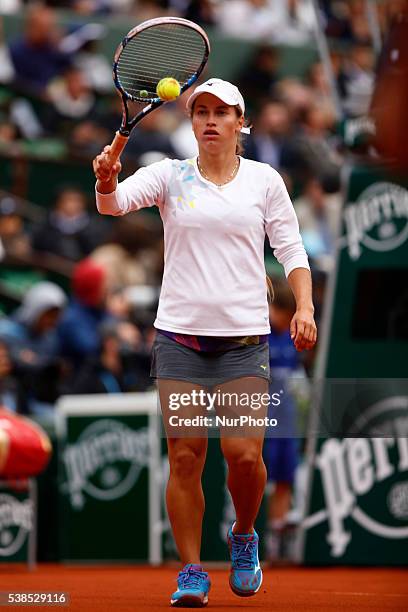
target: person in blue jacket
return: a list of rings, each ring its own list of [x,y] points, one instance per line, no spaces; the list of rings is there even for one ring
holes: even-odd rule
[[[274,298],[269,308],[271,332],[268,338],[269,344],[269,356],[271,376],[270,395],[279,394],[279,405],[269,405],[268,417],[277,420],[277,425],[268,431],[264,447],[264,458],[267,469],[268,481],[274,482],[274,490],[269,500],[268,517],[268,532],[265,543],[268,560],[275,561],[281,556],[282,535],[286,525],[286,517],[290,509],[293,483],[299,456],[299,444],[296,425],[296,402],[290,390],[290,381],[301,368],[299,355],[291,339],[290,324],[296,308],[296,303],[291,289],[283,279],[278,279],[273,282]]]

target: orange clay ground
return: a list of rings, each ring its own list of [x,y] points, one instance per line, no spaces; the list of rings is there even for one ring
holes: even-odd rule
[[[223,569],[209,569],[212,582],[208,610],[272,610],[278,612],[325,612],[341,610],[347,612],[387,612],[408,611],[408,571],[400,568],[290,568],[265,569],[263,586],[255,597],[245,599],[235,596],[228,588],[228,571]],[[27,592],[68,592],[70,596],[70,606],[57,606],[52,608],[89,612],[131,612],[146,611],[153,612],[169,610],[169,597],[175,585],[176,568],[154,568],[135,566],[69,567],[51,564],[41,564],[32,572],[21,566],[0,565],[0,591]],[[43,606],[26,606],[32,609]]]

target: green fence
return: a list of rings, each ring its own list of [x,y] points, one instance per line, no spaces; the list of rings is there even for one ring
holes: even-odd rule
[[[155,393],[111,396],[82,396],[61,398],[57,407],[59,430],[59,475],[58,479],[59,499],[59,559],[73,561],[99,560],[159,562],[160,558],[160,491],[156,478],[160,468],[159,439],[154,435],[157,418]]]

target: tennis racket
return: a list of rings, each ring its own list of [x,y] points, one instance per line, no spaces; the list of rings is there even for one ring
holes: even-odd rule
[[[112,167],[117,160],[125,147],[132,129],[149,113],[166,103],[157,96],[156,90],[157,84],[162,78],[173,77],[180,83],[181,89],[180,95],[194,84],[206,65],[209,56],[210,48],[208,37],[201,27],[186,19],[174,17],[164,17],[146,21],[131,30],[123,40],[115,52],[113,68],[114,83],[122,99],[123,112],[121,125],[112,142],[109,158]],[[135,115],[131,118],[129,112],[135,108]]]

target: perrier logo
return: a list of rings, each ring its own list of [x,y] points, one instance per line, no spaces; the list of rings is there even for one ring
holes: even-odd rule
[[[32,517],[33,509],[31,500],[27,499],[23,501],[20,501],[12,495],[5,493],[0,493],[0,557],[10,557],[19,551],[23,545],[32,527]]]
[[[341,440],[332,438],[325,441],[316,460],[316,465],[320,471],[326,505],[326,509],[317,513],[315,518],[321,520],[327,519],[329,529],[326,537],[333,557],[342,557],[352,538],[352,531],[349,519],[353,520],[365,530],[379,537],[395,540],[408,538],[408,482],[405,475],[408,470],[408,438],[348,438]],[[380,484],[385,483],[390,477],[394,477],[381,505],[370,503],[370,492]],[[389,523],[375,517],[382,510],[389,518]],[[390,453],[393,448],[396,452],[396,462],[390,461]]]
[[[363,245],[370,250],[382,252],[393,250],[397,248],[408,239],[408,191],[401,186],[390,182],[378,182],[371,185],[360,194],[356,202],[348,204],[343,211],[343,215],[345,230],[345,235],[341,240],[341,246],[347,246],[351,259],[356,260],[360,257]]]
[[[147,466],[149,454],[149,442],[148,431],[147,427],[134,430],[117,420],[109,419],[101,419],[94,422],[83,431],[75,444],[68,444],[63,453],[63,461],[66,473],[66,481],[63,485],[63,490],[70,495],[72,505],[76,510],[81,510],[85,503],[85,493],[94,498],[104,501],[108,501],[120,498],[128,492],[138,480],[141,470]]]

